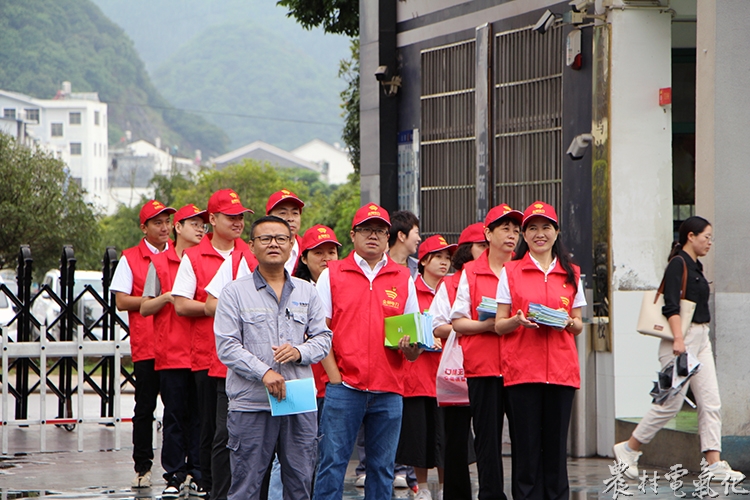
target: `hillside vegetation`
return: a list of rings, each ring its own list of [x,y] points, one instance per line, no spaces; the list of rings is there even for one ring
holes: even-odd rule
[[[53,98],[63,81],[71,81],[74,92],[98,92],[101,100],[108,103],[110,144],[116,142],[123,136],[125,130],[131,130],[134,139],[142,138],[153,142],[155,137],[162,137],[164,144],[177,145],[183,150],[202,149],[205,156],[226,151],[228,137],[221,130],[201,117],[180,111],[167,109],[173,107],[154,87],[131,41],[123,30],[106,18],[96,5],[87,0],[36,0],[32,2],[15,2],[11,0],[0,0],[0,89],[16,91],[40,98]]]
[[[344,36],[325,34],[321,29],[305,30],[294,19],[286,17],[286,9],[278,6],[274,0],[251,1],[245,0],[162,0],[155,2],[148,0],[94,0],[108,16],[124,28],[133,40],[157,88],[168,100],[185,109],[206,111],[202,116],[223,129],[230,136],[232,149],[256,140],[263,140],[289,150],[314,138],[335,142],[341,140],[342,121],[339,92],[346,86],[337,75],[340,60],[349,57],[348,39]]]

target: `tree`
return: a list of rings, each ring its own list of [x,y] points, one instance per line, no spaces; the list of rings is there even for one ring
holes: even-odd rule
[[[286,16],[295,18],[304,28],[309,29],[322,26],[325,32],[345,35],[356,38],[359,34],[359,0],[278,0],[277,5],[289,8]]]
[[[351,59],[340,61],[338,76],[347,82],[347,88],[340,93],[345,124],[342,133],[342,139],[348,148],[350,160],[358,177],[360,170],[360,81],[359,48],[359,38],[351,39]]]
[[[72,244],[79,262],[78,268],[91,263],[91,251],[96,248],[99,240],[99,230],[93,206],[84,201],[84,190],[71,178],[64,163],[38,148],[32,149],[18,143],[8,135],[0,134],[0,218],[0,268],[12,268],[16,266],[19,247],[25,244],[30,246],[34,263],[35,274],[38,278],[51,268],[58,268],[63,245]]]

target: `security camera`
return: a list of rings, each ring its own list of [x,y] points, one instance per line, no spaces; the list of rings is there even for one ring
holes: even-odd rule
[[[591,143],[593,142],[593,138],[592,134],[588,133],[584,133],[579,135],[575,137],[568,148],[567,153],[572,160],[580,160],[586,153],[586,151]]]
[[[383,82],[389,80],[389,74],[390,72],[388,66],[384,65],[380,65],[375,72],[375,76],[378,81]]]
[[[553,25],[556,17],[550,10],[546,10],[537,22],[532,29],[536,32],[543,34]]]
[[[574,12],[586,12],[589,5],[593,3],[591,0],[570,0],[569,4]]]

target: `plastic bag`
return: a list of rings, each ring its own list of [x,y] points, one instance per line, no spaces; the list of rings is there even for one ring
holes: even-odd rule
[[[464,358],[462,349],[457,339],[455,330],[451,332],[443,347],[443,351],[436,378],[437,400],[439,406],[469,406],[468,387],[464,374],[463,363]]]

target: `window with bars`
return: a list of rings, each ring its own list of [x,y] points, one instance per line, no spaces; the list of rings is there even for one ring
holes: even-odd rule
[[[564,51],[563,29],[556,25],[543,36],[527,28],[495,34],[493,50],[494,154],[494,167],[495,203],[503,202],[521,210],[537,199],[545,201],[560,209],[562,176],[562,78]]]
[[[81,123],[81,113],[79,112],[70,112],[69,115],[69,121],[70,125],[80,125]]]
[[[16,109],[14,108],[6,108],[3,110],[3,114],[4,118],[16,119]]]
[[[51,126],[51,136],[54,137],[62,137],[63,135],[63,124],[61,123],[52,123]]]
[[[475,78],[476,72],[475,51],[476,39],[464,41],[421,51],[421,123],[419,148],[421,193],[420,221],[423,234],[438,233],[455,242],[463,228],[476,221],[476,186],[475,119]]]
[[[27,108],[26,110],[25,108],[26,116],[26,120],[30,122],[34,122],[38,123],[39,121],[39,109],[37,108]]]
[[[70,154],[73,155],[81,155],[82,153],[82,144],[80,143],[70,143]]]

